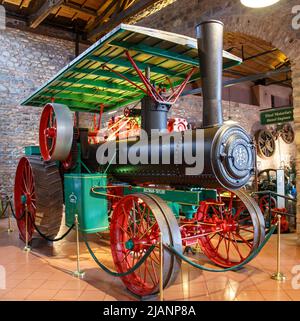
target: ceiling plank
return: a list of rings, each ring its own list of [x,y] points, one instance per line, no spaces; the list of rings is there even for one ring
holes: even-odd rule
[[[61,6],[64,2],[64,0],[45,0],[43,4],[38,10],[38,11],[33,14],[29,17],[29,24],[31,28],[35,28],[39,26],[48,16],[54,9],[56,9]]]
[[[95,19],[94,23],[90,26],[90,30],[94,29],[97,26],[102,22],[112,13],[112,11],[116,6],[119,2],[119,0],[112,0],[111,2],[101,14]]]
[[[106,23],[99,25],[99,21],[97,26],[93,25],[96,27],[93,30],[89,31],[87,36],[89,40],[90,39],[95,40],[98,36],[110,30],[119,24],[124,20],[127,19],[143,10],[155,3],[159,1],[160,0],[136,0],[136,2],[134,3],[129,7],[125,10],[121,12],[115,18],[110,20]]]
[[[97,12],[91,9],[85,8],[80,6],[73,3],[68,2],[63,4],[64,7],[72,9],[75,11],[79,13],[84,13],[89,15],[93,17],[97,17]]]

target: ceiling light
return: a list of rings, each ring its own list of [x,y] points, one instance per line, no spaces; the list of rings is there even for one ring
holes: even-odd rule
[[[247,7],[254,8],[261,8],[270,6],[280,1],[281,0],[240,0],[243,5]]]

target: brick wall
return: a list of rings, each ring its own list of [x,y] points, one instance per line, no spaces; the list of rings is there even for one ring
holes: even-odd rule
[[[16,29],[7,29],[0,32],[0,139],[0,193],[7,193],[11,194],[14,183],[14,176],[16,165],[20,156],[22,155],[24,146],[38,143],[38,127],[41,108],[20,107],[19,102],[33,92],[36,88],[44,83],[69,62],[74,56],[74,44],[71,42],[19,31]]]

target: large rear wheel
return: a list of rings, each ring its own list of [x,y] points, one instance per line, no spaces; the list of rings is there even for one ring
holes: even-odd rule
[[[34,221],[36,225],[43,234],[50,238],[54,237],[58,234],[61,224],[63,209],[63,195],[62,184],[59,172],[55,162],[46,162],[42,160],[41,156],[29,156],[21,158],[17,167],[15,179],[14,194],[15,213],[17,218],[17,222],[20,234],[20,238],[25,242],[26,236],[25,218],[24,213],[26,204],[31,217]],[[34,230],[34,224],[29,217],[27,230],[28,234],[28,240],[31,241]]]

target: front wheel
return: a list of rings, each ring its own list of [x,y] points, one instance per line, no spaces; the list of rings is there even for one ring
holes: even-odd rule
[[[146,296],[156,294],[159,290],[159,275],[160,259],[159,250],[160,232],[162,233],[163,243],[170,245],[175,247],[177,251],[182,252],[181,238],[179,228],[173,213],[163,200],[153,195],[137,194],[132,194],[124,197],[118,202],[113,212],[110,229],[111,247],[113,259],[117,272],[123,273],[131,269],[134,265],[138,263],[148,249],[155,244],[154,250],[140,267],[132,273],[121,278],[128,290],[137,295],[142,296]],[[164,287],[168,286],[175,280],[180,268],[180,260],[173,254],[164,248],[163,273]]]

